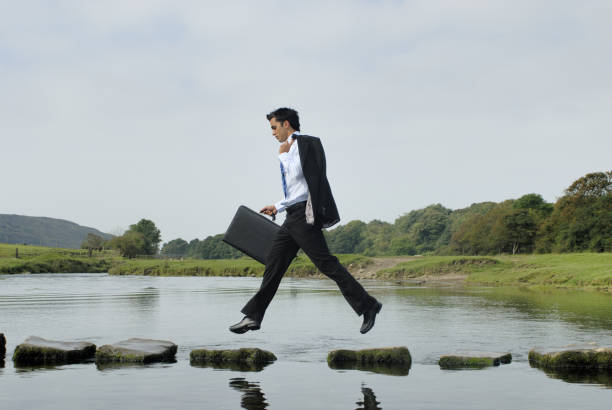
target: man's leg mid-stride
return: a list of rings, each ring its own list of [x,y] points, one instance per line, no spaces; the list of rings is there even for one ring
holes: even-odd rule
[[[283,224],[274,241],[273,245],[267,258],[267,262],[261,286],[257,293],[248,302],[241,311],[244,314],[249,318],[260,323],[263,319],[266,310],[274,296],[278,288],[282,278],[292,261],[295,257],[299,248]]]

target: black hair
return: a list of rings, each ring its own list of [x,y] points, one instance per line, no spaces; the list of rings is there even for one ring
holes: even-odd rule
[[[292,128],[297,131],[300,131],[300,126],[298,112],[294,109],[282,107],[266,115],[266,119],[270,120],[274,118],[281,123],[284,123],[284,121],[288,121]]]

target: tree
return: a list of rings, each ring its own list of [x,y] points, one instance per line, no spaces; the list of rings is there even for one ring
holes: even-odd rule
[[[358,220],[354,220],[343,226],[340,226],[332,231],[326,232],[326,239],[331,252],[336,253],[358,253],[363,252],[363,248],[361,246],[366,225],[364,222]]]
[[[541,225],[536,240],[538,252],[549,252],[612,251],[612,171],[590,173],[576,180],[565,190],[565,194],[555,204],[551,217]]]
[[[552,213],[554,207],[553,204],[545,202],[540,194],[531,193],[524,195],[518,199],[513,203],[513,209],[531,209],[540,213],[542,217],[546,217]]]
[[[189,244],[184,240],[180,238],[169,241],[169,242],[164,244],[161,250],[161,254],[168,256],[186,256],[189,248]]]
[[[602,172],[590,173],[573,182],[565,191],[566,196],[572,198],[599,198],[607,195],[612,192],[612,171],[608,171],[606,172]]]
[[[114,238],[110,241],[113,247],[119,250],[120,254],[125,257],[132,258],[138,255],[143,255],[146,247],[146,241],[144,236],[142,233],[130,230],[123,235]]]
[[[138,223],[130,226],[130,231],[141,233],[144,237],[145,245],[143,254],[150,255],[156,254],[158,250],[158,246],[161,241],[161,235],[160,231],[151,220],[141,219]]]
[[[102,250],[105,240],[100,236],[96,235],[92,233],[88,233],[86,239],[82,242],[81,247],[82,249],[97,250]]]

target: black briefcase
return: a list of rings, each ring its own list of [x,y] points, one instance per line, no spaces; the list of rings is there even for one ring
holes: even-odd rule
[[[240,206],[237,211],[222,240],[242,252],[265,265],[267,256],[271,248],[273,239],[280,228],[277,224],[268,219],[264,216],[244,206]]]

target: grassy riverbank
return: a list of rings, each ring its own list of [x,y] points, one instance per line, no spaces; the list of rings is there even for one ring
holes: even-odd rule
[[[20,245],[0,244],[0,273],[10,274],[23,273],[88,273],[107,272],[112,275],[192,276],[263,276],[264,266],[252,259],[247,257],[237,259],[215,260],[188,259],[184,260],[150,259],[124,259],[115,251],[108,250],[99,252],[94,251],[90,258],[87,250],[54,248]],[[321,275],[306,256],[300,255],[290,266],[286,275],[296,277],[307,277]],[[360,269],[372,263],[370,258],[360,255],[338,255],[341,263],[351,269]]]
[[[90,258],[87,250],[54,248],[38,246],[5,244],[0,244],[0,273],[12,274],[19,273],[54,273],[58,272],[67,273],[79,273],[86,272],[95,273],[108,271],[114,261],[120,259],[119,255],[113,251],[109,251],[93,252]]]
[[[165,276],[263,276],[264,266],[253,259],[244,257],[239,259],[211,260],[159,260],[153,259],[149,260],[135,259],[116,263],[107,271],[112,275],[142,275]],[[292,263],[287,272],[287,276],[298,277],[309,277],[321,275],[307,257],[301,255]],[[373,263],[370,258],[360,255],[337,255],[341,263],[351,269],[358,269]]]
[[[413,279],[427,277],[443,276],[449,274],[463,274],[468,283],[507,286],[530,286],[576,288],[591,288],[601,290],[607,290],[612,288],[612,253],[575,253],[573,254],[552,254],[484,257],[444,256],[419,257],[414,260],[400,263],[394,267],[378,272],[377,277],[384,279]]]
[[[459,278],[469,284],[481,284],[501,286],[523,286],[553,288],[582,288],[609,291],[612,287],[612,253],[576,253],[572,254],[557,254],[502,256],[435,256],[415,257],[411,260],[399,263],[392,267],[380,270],[380,260],[396,263],[393,259],[381,258],[376,259],[354,254],[338,255],[341,262],[354,274],[370,270],[372,275],[362,276],[396,280],[416,280],[428,283],[452,277]],[[250,258],[223,260],[204,260],[124,259],[114,251],[93,252],[91,257],[83,250],[0,244],[0,273],[107,272],[112,275],[198,276],[263,276],[264,266]],[[301,254],[290,267],[286,275],[296,277],[318,277],[322,276],[310,261]],[[15,257],[15,248],[19,250],[19,258]]]

